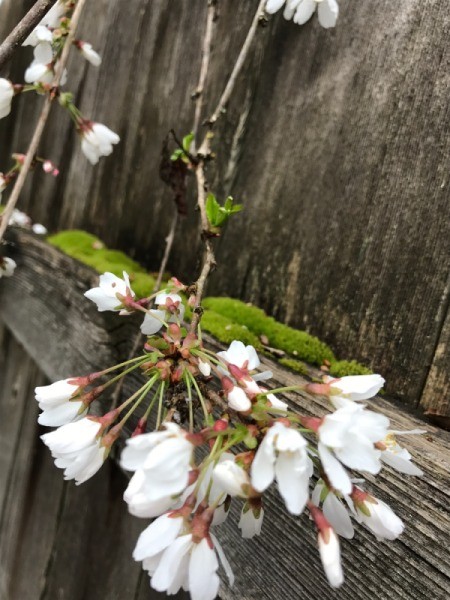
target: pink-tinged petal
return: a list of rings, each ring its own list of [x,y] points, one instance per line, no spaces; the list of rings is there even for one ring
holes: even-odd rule
[[[235,385],[232,390],[228,394],[227,398],[229,407],[234,410],[241,412],[245,412],[251,409],[251,402],[243,389]]]
[[[332,587],[337,588],[341,586],[344,580],[340,556],[340,547],[338,538],[333,530],[329,530],[328,532],[327,541],[320,533],[318,540],[321,559],[324,570],[329,583]]]
[[[339,8],[338,4],[336,0],[323,0],[319,3],[318,10],[318,19],[321,26],[325,28],[330,28],[335,27],[337,20],[339,12]]]
[[[344,494],[350,494],[352,489],[352,484],[349,475],[339,461],[334,457],[332,453],[324,444],[319,442],[318,446],[319,456],[324,470],[332,486],[337,490]]]

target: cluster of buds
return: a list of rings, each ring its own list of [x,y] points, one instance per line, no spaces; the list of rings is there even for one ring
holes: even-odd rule
[[[133,473],[123,497],[132,515],[154,520],[140,535],[133,556],[150,575],[152,588],[172,595],[182,589],[189,590],[193,600],[214,600],[219,588],[218,568],[221,563],[232,584],[233,574],[215,534],[227,520],[232,501],[242,503],[238,525],[244,538],[252,538],[263,530],[264,496],[275,483],[288,512],[297,516],[308,510],[317,529],[319,554],[330,585],[337,587],[343,583],[339,537],[353,538],[355,524],[361,524],[378,538],[393,540],[403,532],[403,523],[385,503],[365,491],[361,473],[378,474],[385,463],[408,475],[422,474],[412,462],[410,454],[399,445],[386,417],[367,408],[362,402],[376,395],[385,382],[378,374],[322,380],[297,388],[268,389],[272,373],[263,370],[255,349],[235,339],[226,351],[214,352],[204,346],[198,331],[188,331],[182,321],[189,304],[190,289],[174,279],[168,287],[147,298],[137,299],[126,273],[121,278],[105,272],[98,285],[84,294],[102,311],[114,311],[121,315],[144,313],[141,329],[148,336],[140,355],[104,371],[59,382],[36,389],[36,398],[42,411],[38,422],[58,429],[42,436],[66,478],[81,483],[93,475],[101,466],[119,436],[126,437],[124,425],[134,419],[120,459],[122,468]],[[330,412],[322,418],[296,414],[276,395],[288,390],[324,394],[330,398]],[[137,390],[125,401],[102,416],[92,414],[90,406],[114,384],[130,373],[139,371],[141,382]]]

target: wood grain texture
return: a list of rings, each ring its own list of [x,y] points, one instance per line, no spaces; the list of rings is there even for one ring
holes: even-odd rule
[[[449,385],[446,373],[428,378],[445,317],[450,248],[450,206],[448,189],[450,52],[449,48],[450,14],[441,0],[409,0],[403,3],[341,0],[339,21],[335,30],[323,30],[315,18],[301,28],[276,15],[260,32],[213,144],[219,158],[207,174],[219,196],[230,193],[245,204],[245,211],[226,232],[218,247],[219,268],[208,289],[254,302],[282,320],[313,332],[330,343],[341,357],[356,358],[386,375],[389,391],[412,406],[418,404],[426,384],[425,407]],[[36,171],[23,194],[23,207],[51,228],[83,227],[101,236],[109,246],[122,248],[156,270],[164,247],[162,232],[169,230],[172,214],[170,194],[158,178],[160,148],[167,131],[173,127],[182,135],[192,128],[193,109],[189,98],[198,78],[202,29],[207,15],[204,0],[98,0],[88,5],[80,31],[105,57],[100,70],[91,68],[75,55],[70,66],[70,87],[77,91],[76,100],[86,115],[107,124],[121,135],[121,145],[94,170],[86,163],[67,115],[57,108],[42,145],[42,153],[62,167],[57,181]],[[205,116],[213,109],[250,23],[258,0],[243,2],[221,1],[205,99]],[[23,151],[29,137],[29,124],[37,117],[39,103],[28,96],[17,101],[11,118],[0,123],[0,164],[4,166],[11,151]],[[198,250],[197,217],[191,207],[169,267],[185,279],[194,278]],[[3,6],[8,24],[24,9],[22,0]],[[11,71],[21,78],[27,59],[17,55]],[[433,409],[450,416],[450,402],[447,394]],[[440,362],[449,363],[448,345]]]
[[[450,434],[427,424],[385,399],[377,398],[367,403],[375,410],[380,410],[390,418],[393,429],[427,428],[427,435],[410,437],[403,440],[424,472],[423,478],[406,478],[387,468],[375,479],[368,477],[368,488],[375,495],[388,502],[406,522],[406,531],[396,543],[379,542],[360,528],[353,542],[342,541],[347,583],[340,591],[329,590],[322,574],[316,549],[315,535],[306,516],[296,519],[287,515],[277,493],[273,491],[268,495],[263,537],[243,543],[237,528],[230,522],[216,531],[238,576],[235,586],[231,591],[224,585],[220,597],[249,599],[266,598],[272,600],[297,597],[348,600],[371,600],[375,598],[396,598],[404,600],[447,599],[450,580],[450,558],[447,548],[447,538],[450,525]],[[92,271],[27,233],[16,232],[14,256],[19,265],[15,277],[4,281],[0,287],[0,315],[20,341],[27,339],[27,350],[41,369],[53,379],[90,372],[120,359],[120,350],[125,356],[138,326],[136,321],[98,313],[93,305],[83,298],[82,293],[97,277]],[[86,556],[100,555],[92,524],[97,521],[101,535],[109,535],[104,514],[92,504],[106,484],[100,479],[107,476],[103,471],[86,486],[75,488],[71,483],[67,486],[64,515],[55,541],[63,546],[74,524],[70,517],[81,513],[85,520],[75,530],[83,544],[90,543]],[[294,409],[310,414],[324,414],[328,409],[326,398],[289,394],[288,399]],[[274,372],[274,386],[298,384],[304,380],[264,358],[264,364]],[[104,502],[115,513],[120,494],[112,490],[107,495],[112,501]],[[137,584],[136,598],[142,599],[148,584],[144,575]],[[120,536],[125,526],[113,517],[113,528],[126,547],[126,538]],[[134,391],[139,384],[138,378],[131,378],[123,390],[124,395]],[[61,569],[67,568],[68,548],[62,552]],[[141,529],[143,521],[138,521],[125,527]],[[208,337],[207,342],[213,349],[220,346]],[[58,575],[48,590],[57,590]],[[125,587],[122,600],[130,598]],[[232,510],[235,519],[239,509],[237,505]],[[91,581],[84,572],[82,582]],[[136,572],[130,567],[130,578]],[[67,600],[79,599],[68,595]],[[123,511],[121,519],[128,519]]]
[[[80,487],[64,482],[60,471],[55,468],[49,452],[38,437],[47,429],[37,425],[38,408],[32,394],[35,386],[45,384],[47,380],[33,360],[0,321],[0,340],[2,349],[0,373],[0,600],[138,600],[156,600],[162,597],[143,582],[139,565],[133,562],[131,555],[138,536],[145,523],[130,516],[122,499],[126,478],[110,460],[96,477]],[[179,600],[186,596],[178,595]]]

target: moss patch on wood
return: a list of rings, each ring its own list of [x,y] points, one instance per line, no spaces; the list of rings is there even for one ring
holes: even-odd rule
[[[247,344],[253,345],[258,351],[265,351],[261,339],[269,346],[285,352],[288,356],[279,359],[280,364],[303,375],[308,374],[308,367],[304,362],[318,366],[330,364],[330,374],[336,377],[370,373],[371,371],[356,361],[337,360],[329,346],[314,336],[281,323],[269,316],[261,309],[238,300],[225,297],[211,297],[204,300],[205,312],[202,319],[202,328],[224,344],[228,344],[236,338]],[[48,237],[47,241],[68,255],[93,268],[100,273],[108,271],[121,277],[124,270],[129,274],[133,289],[138,297],[145,297],[152,293],[156,279],[140,265],[121,251],[108,249],[96,236],[80,230],[68,230]]]
[[[102,241],[95,236],[84,231],[78,230],[68,230],[48,237],[47,241],[61,250],[68,255],[93,268],[99,273],[110,272],[122,278],[123,270],[128,273],[133,289],[138,297],[143,297],[147,296],[152,293],[155,282],[155,278],[148,274],[144,268],[121,251],[107,249]]]

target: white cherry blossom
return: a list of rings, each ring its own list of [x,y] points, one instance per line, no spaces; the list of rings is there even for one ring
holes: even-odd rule
[[[198,364],[199,371],[200,371],[203,376],[208,377],[210,376],[211,372],[211,367],[210,363],[199,359]]]
[[[17,266],[15,261],[9,257],[1,257],[0,255],[0,279],[3,277],[11,277],[13,274]]]
[[[34,46],[34,47],[43,42],[51,43],[53,39],[53,35],[51,31],[45,25],[39,24],[31,33],[25,40],[21,46]]]
[[[250,400],[244,390],[238,386],[233,386],[227,393],[227,398],[229,407],[233,410],[240,412],[246,412],[250,410],[252,405]]]
[[[389,431],[385,439],[381,442],[381,446],[385,448],[381,452],[381,460],[388,465],[400,472],[408,475],[419,476],[423,475],[423,471],[411,462],[412,457],[408,450],[399,445],[394,435],[412,435],[416,434],[420,435],[426,432],[424,430],[416,429],[418,430],[404,431]]]
[[[109,156],[113,151],[113,145],[118,144],[121,139],[118,135],[103,124],[92,122],[88,122],[83,126],[81,133],[82,137],[81,148],[83,152],[91,164],[94,165],[98,163],[101,156]]]
[[[247,539],[253,538],[256,535],[260,535],[262,527],[264,515],[264,511],[263,507],[253,508],[251,504],[247,502],[243,506],[238,526],[241,530],[242,538]]]
[[[185,590],[189,590],[192,600],[216,600],[220,582],[217,573],[219,563],[215,551],[205,537],[198,543],[194,542],[192,534],[187,534],[176,538],[163,552],[153,557],[152,561],[144,560],[144,566],[152,576],[151,585],[155,590],[169,594],[176,594],[182,586]]]
[[[163,326],[163,322],[172,323],[176,323],[182,321],[185,312],[185,308],[180,295],[176,294],[159,293],[155,299],[155,304],[160,308],[156,309],[150,309],[149,311],[145,316],[141,328],[142,333],[146,335],[153,335],[159,331]]]
[[[27,83],[38,83],[51,84],[54,78],[53,59],[53,53],[51,44],[47,42],[41,42],[34,48],[34,59],[30,66],[26,70],[24,78]]]
[[[257,491],[262,492],[276,479],[280,493],[284,500],[289,511],[293,514],[300,514],[303,510],[308,499],[308,492],[309,480],[312,473],[312,464],[307,453],[307,442],[297,430],[286,426],[280,422],[276,422],[267,432],[256,453],[251,469],[251,481],[253,486]]]
[[[319,480],[315,487],[311,498],[313,503],[318,506],[322,503],[322,510],[325,517],[338,535],[348,539],[352,539],[354,535],[354,528],[348,512],[347,507],[335,493],[327,488],[322,480]],[[346,502],[350,502],[349,496],[345,497]]]
[[[39,415],[38,422],[42,425],[50,426],[54,427],[63,425],[83,416],[79,413],[83,406],[83,402],[76,399],[80,391],[80,387],[76,381],[72,379],[65,379],[46,386],[35,387],[35,396],[40,408],[43,412]],[[88,410],[86,405],[85,410]]]
[[[66,424],[51,432],[40,437],[49,448],[55,461],[56,467],[64,469],[64,479],[68,480],[75,479],[77,486],[94,475],[101,467],[105,458],[105,448],[100,443],[98,436],[101,427],[100,423],[88,417],[86,417],[78,421]]]
[[[330,391],[330,400],[336,408],[340,408],[344,406],[350,401],[360,401],[372,398],[377,394],[384,385],[385,381],[384,378],[377,374],[371,374],[369,375],[347,376],[338,379],[328,378],[325,380],[329,387]]]
[[[318,430],[319,440],[319,455],[325,472],[332,486],[344,494],[350,494],[352,486],[348,475],[339,463],[343,463],[349,468],[376,474],[380,471],[381,467],[380,457],[382,452],[376,448],[375,444],[386,437],[389,424],[389,420],[384,416],[365,409],[366,408],[353,402],[325,417]]]
[[[15,208],[12,212],[9,222],[9,226],[15,226],[25,228],[29,228],[31,225],[31,220],[29,216],[25,213]]]
[[[328,528],[325,532],[319,532],[318,539],[318,543],[320,555],[325,574],[331,587],[337,588],[341,586],[344,580],[340,555],[340,546],[338,537],[332,528]]]
[[[12,100],[14,96],[14,88],[12,83],[8,80],[4,78],[0,78],[0,119],[6,117],[11,111]],[[2,190],[0,181],[0,194]]]
[[[90,43],[81,41],[78,43],[78,47],[81,53],[87,61],[91,63],[92,65],[97,67],[101,65],[102,60],[99,54],[95,51]]]
[[[213,470],[213,479],[216,485],[225,493],[233,497],[246,497],[250,487],[250,479],[246,471],[236,463],[234,459],[227,459],[216,465]]]
[[[131,288],[128,274],[124,270],[122,279],[112,273],[107,272],[100,276],[99,281],[99,286],[91,289],[85,292],[84,296],[96,304],[99,312],[108,311],[112,311],[116,312],[123,309],[122,301],[117,295],[126,297],[127,295],[136,296]]]
[[[48,232],[47,228],[43,225],[39,223],[36,223],[32,225],[32,232],[38,235],[46,235]]]
[[[394,540],[401,535],[404,529],[404,524],[401,519],[397,516],[389,506],[382,501],[371,496],[358,489],[352,493],[352,499],[355,507],[358,520],[364,525],[379,539]]]
[[[135,471],[125,493],[124,498],[129,505],[130,510],[135,514],[139,511],[140,516],[155,516],[154,512],[163,507],[162,513],[174,504],[173,498],[183,492],[189,483],[189,473],[194,447],[188,440],[184,431],[174,423],[165,423],[165,431],[161,431],[139,435],[127,440],[127,444],[121,455],[121,465],[125,470]]]
[[[312,16],[318,6],[318,19],[320,24],[325,28],[334,27],[336,23],[339,12],[339,7],[336,0],[268,0],[265,9],[269,14],[273,14],[285,5],[284,16],[288,20],[292,19],[296,23],[301,25],[307,22]]]
[[[217,356],[221,358],[226,364],[231,364],[241,369],[246,369],[249,371],[256,369],[260,364],[258,356],[254,347],[250,345],[245,346],[241,341],[234,340],[226,351],[217,352]]]

